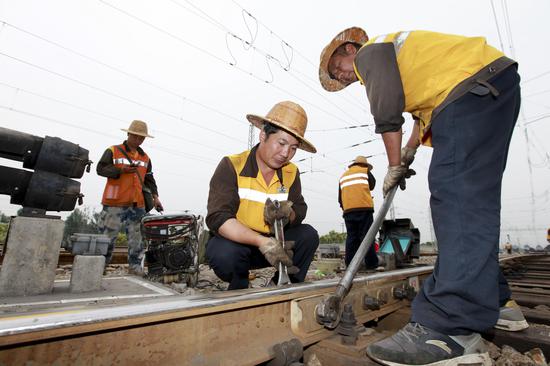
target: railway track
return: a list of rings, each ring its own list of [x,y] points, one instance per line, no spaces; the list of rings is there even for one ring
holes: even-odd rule
[[[375,365],[365,355],[364,350],[368,344],[392,333],[408,321],[410,301],[422,282],[432,271],[431,265],[381,273],[357,276],[345,302],[351,306],[357,325],[350,316],[343,316],[345,328],[327,330],[317,323],[314,308],[323,298],[335,290],[339,279],[334,279],[276,288],[252,289],[199,295],[186,297],[171,293],[157,294],[153,297],[129,298],[116,301],[102,302],[96,299],[85,299],[81,302],[61,303],[52,308],[36,307],[22,304],[0,307],[0,365],[103,364],[216,365],[288,365],[297,360],[310,365]],[[550,355],[549,310],[542,307],[550,304],[550,256],[511,257],[501,262],[511,284],[514,297],[523,308],[531,327],[519,333],[492,331],[483,336],[499,346],[507,344],[523,352],[537,348]],[[363,323],[373,328],[361,329]]]
[[[111,263],[114,264],[127,264],[127,255],[128,249],[125,245],[125,247],[115,247]],[[59,258],[58,265],[68,265],[72,264],[74,259],[74,255],[62,248],[60,252]],[[3,258],[3,253],[0,257],[0,264],[2,264]],[[0,253],[2,250],[2,246],[0,246]]]

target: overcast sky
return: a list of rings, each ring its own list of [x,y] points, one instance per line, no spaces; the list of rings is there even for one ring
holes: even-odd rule
[[[40,136],[55,136],[77,143],[90,151],[90,159],[97,162],[106,147],[123,142],[125,135],[119,128],[126,128],[134,118],[148,122],[153,139],[147,139],[143,146],[151,157],[162,202],[167,212],[186,210],[205,215],[209,180],[221,157],[247,149],[249,125],[244,116],[248,113],[265,115],[274,104],[287,99],[302,104],[309,117],[307,137],[318,149],[317,155],[299,151],[294,158],[302,173],[303,193],[309,208],[306,220],[322,234],[344,228],[337,200],[338,178],[356,155],[369,155],[378,184],[373,193],[376,208],[382,204],[381,188],[387,164],[382,142],[373,127],[345,128],[373,123],[364,89],[357,83],[340,93],[326,93],[317,81],[319,52],[337,32],[350,26],[362,26],[371,37],[401,30],[426,30],[486,37],[489,43],[519,61],[523,96],[521,116],[512,141],[503,187],[501,244],[510,236],[513,244],[546,245],[545,230],[550,224],[550,102],[549,1],[344,1],[164,0],[160,1],[114,0],[44,1],[0,0],[0,126]],[[421,241],[432,240],[427,173],[432,149],[420,148],[413,166],[418,173],[395,198],[395,217],[410,217],[421,232]],[[85,206],[98,211],[105,179],[96,175],[94,170],[81,179]],[[0,211],[13,215],[19,207],[9,204],[9,196],[0,196]],[[0,159],[1,165],[22,168],[20,163]],[[405,132],[411,131],[411,119],[406,115]]]

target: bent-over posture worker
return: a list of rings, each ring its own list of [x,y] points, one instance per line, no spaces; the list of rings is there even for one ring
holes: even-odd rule
[[[524,329],[527,325],[519,308],[510,298],[511,294],[508,285],[499,268],[498,257],[501,187],[510,141],[520,106],[520,93],[517,63],[487,44],[483,37],[467,37],[424,31],[400,32],[379,36],[369,40],[364,30],[355,27],[341,31],[322,52],[319,74],[322,86],[329,91],[340,90],[358,80],[365,86],[377,132],[382,134],[389,165],[383,188],[384,194],[398,184],[403,184],[420,143],[434,147],[428,175],[431,211],[440,254],[433,273],[424,283],[412,305],[412,318],[410,323],[393,336],[369,346],[368,355],[381,363],[396,365],[425,365],[447,360],[491,364],[479,333],[495,326],[510,330]],[[401,150],[403,112],[410,112],[415,120],[411,136]]]
[[[365,156],[357,156],[340,178],[339,185],[338,196],[339,204],[343,211],[347,234],[345,248],[345,263],[347,267],[353,258],[373,222],[373,218],[374,206],[371,192],[375,187],[376,181],[371,172],[373,168]],[[374,243],[372,243],[364,258],[366,270],[374,269],[378,267],[378,258],[375,249]]]
[[[127,133],[127,140],[119,145],[112,146],[106,149],[97,166],[97,174],[108,178],[102,198],[103,209],[100,214],[99,221],[99,227],[103,234],[108,235],[111,239],[106,259],[106,265],[110,263],[117,235],[123,229],[128,239],[128,261],[130,274],[143,275],[142,260],[144,252],[140,228],[141,220],[146,213],[143,192],[143,186],[149,188],[152,193],[155,208],[159,211],[164,210],[159,199],[157,186],[153,175],[151,162],[149,157],[140,147],[146,137],[150,137],[146,123],[135,119],[127,129],[121,129]]]
[[[206,254],[209,264],[219,278],[229,283],[228,290],[248,288],[250,269],[267,267],[271,265],[278,269],[279,263],[286,264],[291,282],[303,282],[319,242],[317,231],[309,225],[302,223],[306,215],[307,207],[301,192],[300,174],[296,165],[290,162],[298,148],[315,153],[316,149],[304,136],[307,125],[307,116],[302,107],[292,102],[286,101],[275,105],[265,117],[247,114],[248,120],[261,130],[259,137],[260,142],[253,148],[238,154],[224,157],[216,169],[210,183],[206,221],[209,228],[215,235],[207,242]],[[287,223],[284,229],[285,239],[289,241],[284,250],[270,234],[275,219],[280,219]],[[282,204],[278,211],[274,206],[271,200],[277,200]],[[288,253],[292,246],[293,241],[293,256]],[[277,274],[273,280],[277,282]]]

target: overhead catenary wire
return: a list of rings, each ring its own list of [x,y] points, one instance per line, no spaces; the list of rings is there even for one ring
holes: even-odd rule
[[[261,78],[249,71],[237,65],[227,61],[212,53],[190,42],[143,19],[109,3],[104,0],[99,0],[100,2],[125,15],[163,34],[187,45],[225,64],[233,67],[240,71],[277,89],[311,106],[336,119],[346,124],[350,123],[339,116],[329,111],[324,108],[301,97],[296,94],[289,91]]]
[[[254,16],[246,9],[242,6],[235,0],[232,0],[233,3],[256,20],[258,23],[274,36],[276,37],[287,46],[293,49],[293,51],[305,61],[315,68],[319,66],[318,64],[312,61],[297,49],[289,44],[284,38],[279,35],[269,27]],[[344,99],[349,103],[354,105],[365,112],[367,112],[364,105],[345,93],[339,93],[339,96]],[[310,80],[312,78],[306,77]],[[305,76],[305,75],[299,72],[299,73]],[[316,79],[314,82],[318,82]]]
[[[105,137],[108,137],[119,140],[121,138],[118,136],[106,133],[103,131],[93,129],[85,127],[72,123],[49,117],[26,111],[4,105],[0,105],[0,109],[8,110],[9,111],[50,122],[85,131]],[[183,152],[168,148],[155,146],[154,144],[150,144],[153,149],[168,151],[190,159],[195,160],[202,162],[213,163],[213,161],[209,158],[188,153]]]
[[[190,98],[186,96],[164,87],[138,76],[128,72],[120,68],[108,64],[100,60],[80,52],[74,50],[57,42],[51,40],[32,32],[4,21],[0,21],[3,26],[7,26],[27,35],[31,36],[44,42],[64,50],[80,57],[104,67],[121,74],[162,91],[168,94],[197,105],[208,110],[212,111],[237,122],[247,124],[246,122],[230,115],[213,107]]]
[[[361,125],[349,126],[337,128],[323,129],[311,129],[307,131],[308,133],[315,132],[329,132],[341,130],[346,130],[359,128],[370,127],[374,125],[372,124],[363,124]]]
[[[247,46],[246,49],[252,49],[262,55],[268,61],[274,61],[282,69],[297,81],[325,100],[339,110],[352,119],[355,118],[344,109],[336,104],[326,96],[320,93],[310,85],[294,75],[294,71],[291,70],[290,66],[292,58],[287,58],[286,66],[283,66],[284,63],[278,58],[254,45],[254,42],[256,35],[252,36],[252,34],[245,19],[244,20],[251,37],[251,41],[247,41],[237,35],[227,27],[209,15],[201,9],[187,0],[184,1],[191,5],[195,10],[202,12],[199,16],[223,31],[232,37],[242,42],[243,46]],[[241,7],[243,14],[246,14],[257,22],[257,19],[245,9]],[[170,0],[174,3],[190,11],[189,9],[178,2],[174,0]],[[294,48],[281,38],[281,41],[292,50],[294,50]],[[232,54],[228,44],[228,50],[232,56]],[[283,47],[283,53],[287,56],[285,52]],[[273,35],[274,33],[270,30]]]
[[[211,128],[206,127],[200,124],[154,107],[137,101],[127,97],[114,93],[110,91],[90,84],[74,78],[46,68],[24,60],[7,54],[0,51],[0,55],[26,65],[54,75],[67,80],[74,82],[105,94],[125,101],[129,103],[137,105],[144,108],[188,124],[192,125],[196,127],[238,142],[243,144],[247,142]]]
[[[126,119],[119,118],[111,115],[84,107],[75,104],[38,93],[30,91],[26,89],[20,88],[6,83],[0,82],[1,86],[12,88],[19,92],[23,92],[27,94],[57,103],[68,106],[72,108],[84,111],[93,114],[100,116],[104,118],[110,119],[118,122],[127,123]],[[177,139],[193,144],[206,148],[222,152],[222,150],[216,147],[201,143],[194,140],[189,139],[176,135],[172,132],[168,133],[157,128],[153,129],[158,133],[162,133],[172,138]]]

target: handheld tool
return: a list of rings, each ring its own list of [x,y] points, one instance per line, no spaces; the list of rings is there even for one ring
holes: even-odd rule
[[[275,239],[279,242],[283,249],[285,249],[284,228],[283,219],[277,219],[274,221],[274,225]],[[279,263],[279,267],[278,270],[279,274],[278,279],[277,286],[279,286],[291,283],[290,279],[288,275],[286,265]],[[278,209],[280,208],[280,203],[277,199],[273,201],[275,207]]]
[[[390,190],[367,233],[360,246],[337,286],[334,294],[330,295],[317,305],[315,309],[317,321],[321,324],[330,329],[334,329],[338,324],[340,320],[341,314],[342,303],[345,297],[349,292],[354,278],[359,268],[362,261],[373,242],[376,234],[380,227],[385,217],[397,190],[397,186]]]

